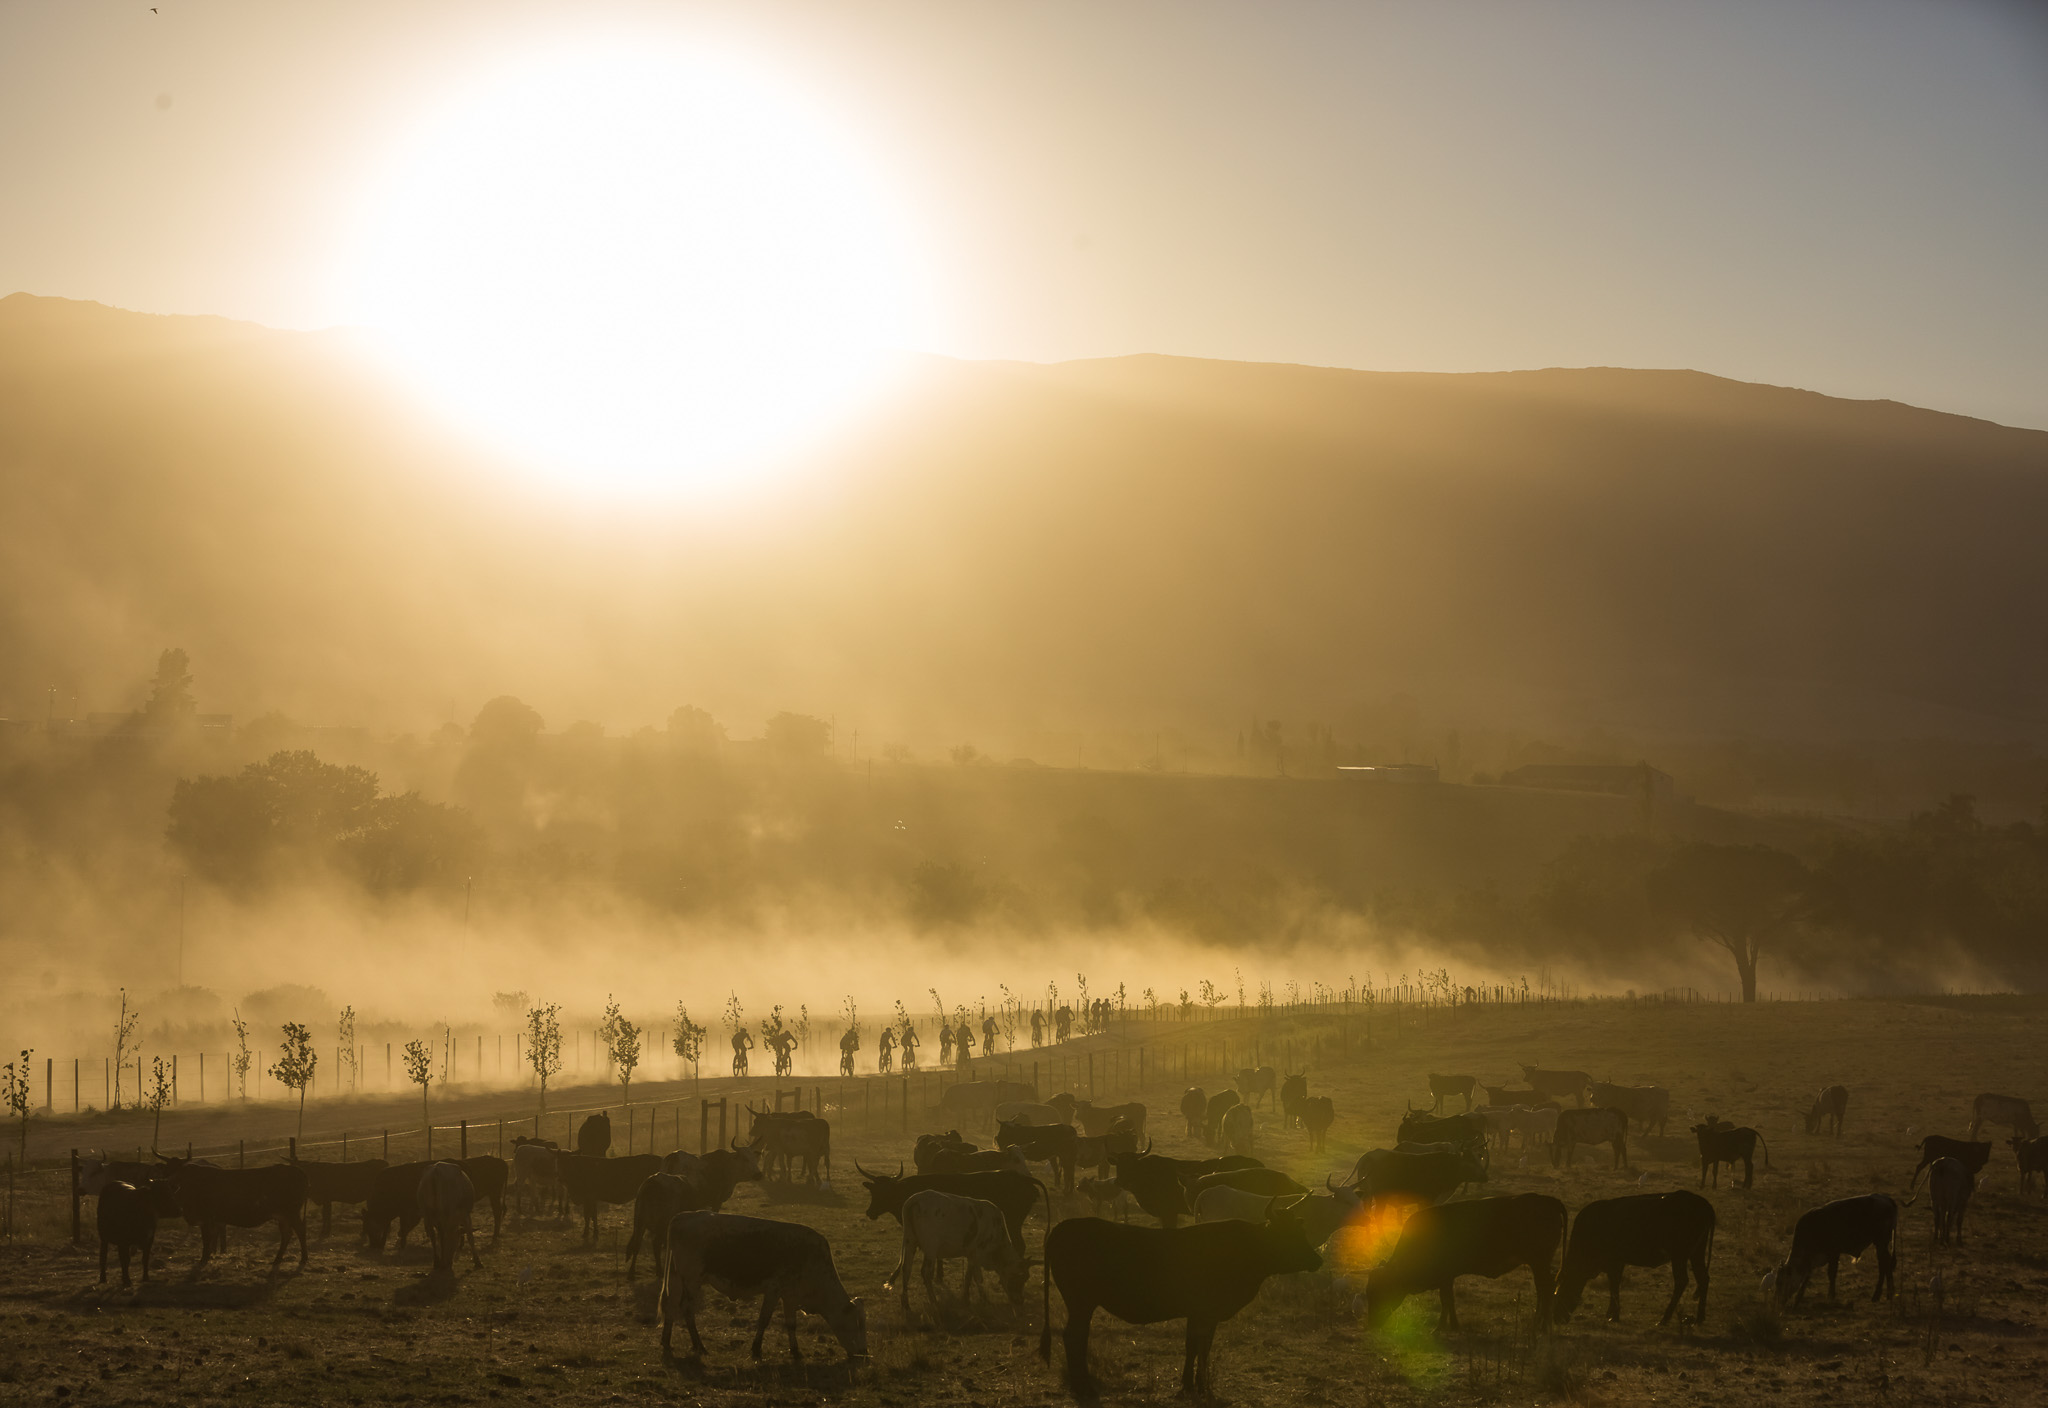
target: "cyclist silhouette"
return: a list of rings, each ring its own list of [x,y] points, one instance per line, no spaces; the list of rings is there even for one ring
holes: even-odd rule
[[[895,1037],[893,1029],[884,1026],[878,1037],[878,1072],[886,1074],[893,1070],[893,1054],[895,1046]]]
[[[742,1027],[732,1035],[731,1042],[733,1053],[732,1071],[735,1076],[744,1076],[749,1074],[748,1052],[754,1044],[751,1032]]]
[[[993,1016],[984,1016],[982,1023],[982,1050],[985,1055],[991,1054],[995,1051],[998,1035],[998,1026]]]
[[[953,1036],[953,1046],[956,1056],[958,1068],[964,1070],[970,1067],[972,1050],[977,1041],[963,1018]]]
[[[841,1053],[840,1070],[842,1076],[850,1076],[854,1074],[854,1053],[860,1049],[860,1042],[857,1028],[850,1028],[843,1034],[838,1045]]]
[[[940,1028],[940,1058],[942,1066],[950,1064],[954,1037],[952,1029],[942,1021]]]
[[[1032,1043],[1033,1047],[1041,1046],[1043,1042],[1045,1022],[1044,1015],[1034,1007],[1031,1016],[1031,1023]]]
[[[794,1033],[785,1030],[767,1038],[765,1043],[775,1052],[774,1073],[779,1077],[791,1074],[793,1067],[792,1051],[798,1043]]]
[[[917,1052],[921,1044],[913,1024],[906,1021],[903,1025],[899,1041],[904,1067],[913,1067],[917,1065]]]

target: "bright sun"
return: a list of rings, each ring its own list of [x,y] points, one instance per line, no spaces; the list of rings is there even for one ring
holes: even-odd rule
[[[906,236],[879,184],[823,114],[737,65],[685,54],[605,49],[529,62],[467,92],[408,139],[373,201],[353,279],[353,308],[436,405],[522,462],[581,487],[654,491],[715,488],[749,481],[873,387],[889,350],[921,339],[919,292]]]

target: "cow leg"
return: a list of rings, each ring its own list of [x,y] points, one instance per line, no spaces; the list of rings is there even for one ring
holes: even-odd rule
[[[322,1237],[324,1241],[331,1235],[331,1202],[322,1202],[320,1206],[322,1217]]]
[[[1182,1394],[1206,1393],[1206,1363],[1198,1373],[1198,1362],[1206,1358],[1209,1342],[1213,1339],[1214,1327],[1191,1315],[1186,1321]]]
[[[1754,1176],[1753,1155],[1746,1154],[1743,1159],[1745,1171],[1743,1186],[1745,1190],[1752,1187]]]
[[[1609,1303],[1607,1319],[1611,1322],[1618,1322],[1620,1318],[1620,1304],[1621,1288],[1625,1273],[1622,1265],[1615,1265],[1608,1268],[1606,1273],[1609,1295]]]
[[[1448,1279],[1440,1287],[1440,1315],[1437,1327],[1438,1331],[1458,1329],[1454,1295],[1454,1282]]]
[[[1829,1298],[1831,1302],[1836,1299],[1837,1283],[1840,1257],[1837,1253],[1829,1258],[1828,1267]]]
[[[130,1267],[131,1256],[133,1249],[130,1244],[124,1242],[119,1245],[122,1280],[122,1287],[127,1288],[132,1286]],[[145,1278],[147,1268],[145,1255]]]
[[[771,1279],[765,1288],[756,1327],[756,1333],[751,1346],[751,1357],[757,1361],[763,1359],[763,1343],[766,1330],[772,1321],[775,1309],[780,1298],[780,1286]],[[792,1327],[792,1349],[794,1352],[794,1335]]]
[[[1088,1369],[1088,1352],[1091,1322],[1095,1307],[1093,1303],[1078,1303],[1067,1300],[1067,1321],[1063,1331],[1063,1338],[1069,1386],[1077,1391],[1085,1390],[1092,1382]]]
[[[291,1220],[299,1241],[301,1255],[299,1265],[303,1269],[308,1262],[307,1229],[303,1207],[290,1210]]]
[[[1683,1253],[1674,1256],[1671,1265],[1673,1280],[1673,1287],[1670,1299],[1659,1321],[1660,1327],[1668,1324],[1682,1298],[1687,1282],[1687,1259]]]
[[[795,1288],[792,1287],[781,1296],[784,1319],[792,1362],[802,1362],[803,1358],[798,1341],[797,1330],[801,1316]]]
[[[99,1271],[99,1283],[104,1284],[107,1278],[107,1257],[109,1244],[103,1237],[100,1242]]]
[[[1895,1249],[1881,1243],[1877,1248],[1878,1267],[1879,1273],[1877,1286],[1873,1294],[1873,1302],[1883,1298],[1888,1291],[1895,1293],[1894,1273],[1896,1262]]]
[[[1534,1284],[1536,1328],[1547,1331],[1552,1328],[1556,1281],[1555,1269],[1547,1254],[1543,1259],[1530,1264]],[[1611,1290],[1615,1283],[1611,1280],[1610,1284]]]
[[[1695,1323],[1701,1325],[1705,1324],[1705,1310],[1708,1297],[1709,1279],[1709,1266],[1706,1251],[1703,1247],[1694,1251],[1691,1258],[1693,1275],[1698,1287],[1695,1319]]]

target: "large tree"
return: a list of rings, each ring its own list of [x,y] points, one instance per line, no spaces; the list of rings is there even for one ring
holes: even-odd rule
[[[1770,847],[1694,843],[1679,848],[1649,877],[1648,890],[1653,913],[1702,940],[1723,947],[1735,961],[1745,1003],[1756,1001],[1758,963],[1763,950],[1797,929],[1812,912],[1813,877],[1799,858]]]

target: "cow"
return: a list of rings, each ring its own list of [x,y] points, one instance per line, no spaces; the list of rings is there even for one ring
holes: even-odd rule
[[[997,1144],[999,1149],[1018,1148],[1027,1160],[1049,1162],[1053,1167],[1054,1186],[1073,1191],[1078,1153],[1078,1136],[1071,1125],[1032,1126],[1005,1122],[998,1125]]]
[[[760,1360],[763,1340],[778,1301],[782,1305],[792,1361],[803,1360],[795,1332],[801,1312],[823,1317],[851,1361],[867,1358],[866,1315],[862,1300],[848,1296],[834,1264],[830,1244],[821,1233],[801,1224],[696,1210],[675,1217],[666,1229],[667,1249],[660,1294],[662,1318],[661,1349],[664,1364],[673,1364],[672,1331],[677,1310],[683,1314],[694,1357],[701,1359],[705,1351],[697,1327],[697,1307],[705,1284],[734,1300],[763,1297],[751,1353]]]
[[[1615,1168],[1627,1166],[1627,1140],[1629,1117],[1623,1110],[1595,1106],[1589,1109],[1575,1108],[1558,1112],[1551,1158],[1553,1166],[1571,1167],[1576,1143],[1611,1144]]]
[[[411,1230],[422,1219],[417,1196],[420,1179],[431,1164],[416,1162],[388,1167],[377,1175],[363,1211],[363,1243],[381,1252],[389,1239],[392,1222],[398,1222],[397,1250],[402,1252]],[[494,1214],[494,1241],[499,1234],[508,1169],[505,1161],[492,1155],[478,1155],[458,1161],[476,1196],[491,1201]]]
[[[432,1163],[424,1172],[416,1188],[416,1201],[433,1256],[434,1270],[452,1272],[454,1260],[466,1235],[469,1241],[474,1269],[481,1269],[481,1262],[475,1244],[472,1214],[476,1199],[475,1188],[460,1164],[452,1161]]]
[[[1099,1137],[1081,1137],[1076,1140],[1076,1167],[1093,1167],[1099,1176],[1106,1176],[1115,1156],[1120,1153],[1134,1152],[1137,1148],[1137,1136],[1126,1128],[1118,1128]]]
[[[1359,1213],[1364,1205],[1355,1189],[1335,1186],[1326,1176],[1326,1192],[1312,1195],[1295,1203],[1289,1211],[1302,1223],[1305,1238],[1312,1248],[1321,1248],[1336,1231]]]
[[[168,1182],[134,1184],[125,1180],[101,1180],[97,1196],[96,1225],[100,1245],[99,1280],[104,1285],[108,1275],[108,1250],[111,1245],[118,1251],[122,1288],[132,1287],[130,1268],[131,1255],[140,1252],[143,1283],[148,1284],[159,1213],[172,1216],[178,1213],[174,1187]]]
[[[1745,1171],[1742,1188],[1753,1187],[1755,1151],[1758,1145],[1763,1144],[1766,1170],[1771,1167],[1766,1143],[1755,1129],[1747,1127],[1732,1127],[1711,1117],[1707,1120],[1691,1128],[1696,1136],[1701,1160],[1700,1186],[1706,1186],[1709,1169],[1713,1172],[1714,1186],[1718,1187],[1718,1169],[1724,1164],[1742,1163]]]
[[[536,1211],[545,1210],[547,1194],[553,1193],[557,1215],[565,1210],[561,1198],[562,1191],[556,1172],[556,1157],[560,1147],[555,1142],[522,1136],[514,1138],[511,1166],[516,1209],[523,1212],[530,1195]]]
[[[1011,1240],[1021,1253],[1024,1248],[1023,1221],[1044,1197],[1048,1224],[1051,1220],[1049,1194],[1040,1180],[1008,1171],[990,1173],[901,1175],[873,1174],[855,1163],[871,1199],[865,1215],[871,1222],[887,1214],[901,1222],[903,1206],[909,1197],[928,1188],[989,1202],[1002,1211]],[[893,1284],[894,1274],[884,1279]]]
[[[1231,1109],[1240,1106],[1243,1102],[1239,1092],[1233,1089],[1226,1089],[1210,1097],[1204,1114],[1202,1133],[1203,1140],[1213,1146],[1219,1143],[1221,1126],[1225,1114]]]
[[[98,1196],[109,1183],[124,1182],[140,1189],[167,1176],[167,1166],[162,1163],[112,1160],[103,1158],[87,1158],[81,1160],[78,1178],[79,1191],[86,1196]],[[204,1160],[194,1160],[206,1166],[213,1166]]]
[[[1785,1262],[1764,1277],[1764,1291],[1781,1307],[1802,1300],[1814,1267],[1824,1261],[1827,1267],[1830,1300],[1834,1300],[1840,1259],[1845,1255],[1859,1260],[1863,1252],[1874,1247],[1878,1258],[1878,1281],[1872,1299],[1876,1302],[1892,1289],[1896,1259],[1897,1203],[1887,1194],[1871,1194],[1831,1202],[1802,1214],[1796,1223],[1792,1246]]]
[[[1063,1221],[1047,1235],[1044,1250],[1044,1316],[1039,1349],[1042,1360],[1051,1363],[1051,1287],[1057,1282],[1067,1314],[1063,1335],[1068,1382],[1077,1394],[1089,1394],[1094,1384],[1087,1365],[1093,1313],[1099,1308],[1130,1324],[1150,1324],[1179,1318],[1187,1320],[1182,1389],[1205,1396],[1211,1393],[1210,1355],[1216,1328],[1252,1301],[1269,1275],[1319,1270],[1323,1260],[1306,1242],[1299,1222],[1281,1210],[1259,1225],[1233,1221],[1154,1229],[1083,1217]]]
[[[916,1139],[913,1150],[913,1164],[920,1173],[930,1171],[930,1162],[939,1152],[958,1153],[969,1153],[978,1151],[978,1145],[962,1137],[956,1129],[943,1133],[932,1133],[920,1134]]]
[[[2043,1195],[2048,1198],[2048,1136],[2025,1139],[2019,1136],[2012,1136],[2007,1143],[2015,1152],[2021,1179],[2022,1192],[2030,1192],[2035,1174],[2043,1174]]]
[[[294,1160],[292,1165],[305,1171],[308,1181],[308,1202],[319,1206],[322,1216],[322,1238],[331,1235],[331,1208],[334,1203],[355,1204],[366,1202],[374,1187],[376,1178],[388,1165],[384,1159],[350,1162],[333,1162]]]
[[[1212,1187],[1225,1186],[1248,1192],[1272,1196],[1304,1196],[1309,1190],[1279,1170],[1258,1167],[1231,1169],[1205,1173],[1191,1179],[1184,1179],[1193,1195]]]
[[[741,1182],[763,1181],[758,1152],[750,1147],[743,1149],[715,1149],[701,1155],[679,1150],[662,1158],[660,1172],[696,1180],[705,1200],[697,1206],[720,1212]],[[651,1230],[658,1239],[661,1228],[657,1227]]]
[[[1280,1087],[1279,1097],[1283,1115],[1283,1128],[1299,1127],[1301,1123],[1300,1107],[1302,1102],[1308,1098],[1308,1084],[1305,1072],[1284,1075]]]
[[[1220,1126],[1221,1146],[1230,1153],[1249,1155],[1252,1151],[1256,1134],[1255,1118],[1249,1105],[1238,1105],[1225,1112]]]
[[[2007,1125],[2014,1134],[2028,1138],[2038,1137],[2041,1132],[2032,1114],[2027,1100],[2014,1096],[1994,1094],[1979,1094],[1973,1102],[1973,1113],[1968,1138],[1975,1141],[1985,1124]]]
[[[1975,1175],[1956,1158],[1946,1157],[1933,1162],[1928,1171],[1928,1186],[1931,1196],[1936,1242],[1947,1245],[1952,1239],[1959,1247],[1962,1243],[1962,1222],[1975,1186]]]
[[[1082,1134],[1091,1137],[1099,1137],[1109,1134],[1119,1120],[1124,1120],[1130,1132],[1143,1138],[1147,1113],[1146,1107],[1141,1103],[1133,1102],[1112,1106],[1098,1106],[1089,1101],[1076,1102],[1073,1112]]]
[[[1193,1200],[1197,1222],[1210,1222],[1231,1220],[1263,1224],[1273,1211],[1290,1209],[1303,1200],[1305,1195],[1276,1195],[1249,1192],[1226,1185],[1213,1185],[1199,1191]]]
[[[1328,1096],[1316,1097],[1303,1097],[1298,1107],[1298,1113],[1302,1126],[1309,1136],[1309,1147],[1312,1152],[1324,1151],[1328,1131],[1334,1120],[1334,1102]]]
[[[1200,1138],[1206,1118],[1208,1096],[1201,1087],[1190,1087],[1182,1095],[1179,1107],[1187,1126],[1186,1132],[1188,1138]]]
[[[578,1127],[576,1139],[576,1153],[586,1157],[606,1157],[612,1143],[611,1127],[607,1112],[602,1111],[589,1117]]]
[[[967,1173],[1009,1170],[1031,1177],[1029,1164],[1021,1148],[1011,1148],[965,1152],[943,1150],[932,1156],[927,1165],[919,1167],[919,1172],[940,1173]]]
[[[1542,1094],[1532,1086],[1514,1087],[1510,1085],[1492,1086],[1481,1083],[1479,1088],[1486,1093],[1489,1105],[1499,1107],[1520,1105],[1531,1106],[1543,1103]]]
[[[1193,1211],[1182,1174],[1182,1162],[1160,1155],[1136,1152],[1115,1158],[1116,1183],[1136,1201],[1140,1209],[1168,1228],[1177,1227],[1180,1218],[1191,1215]]]
[[[1255,1104],[1262,1095],[1270,1105],[1276,1097],[1278,1086],[1278,1072],[1270,1066],[1240,1069],[1236,1075],[1235,1084],[1238,1092],[1246,1104]]]
[[[831,1173],[830,1142],[830,1123],[806,1111],[781,1114],[764,1113],[757,1116],[750,1138],[750,1146],[760,1151],[764,1172],[771,1174],[778,1160],[782,1170],[782,1182],[793,1182],[795,1161],[802,1160],[806,1184],[813,1187],[821,1185],[820,1164],[823,1168],[822,1182],[829,1186]]]
[[[1660,1138],[1664,1135],[1670,1107],[1670,1091],[1658,1086],[1623,1086],[1598,1081],[1590,1087],[1593,1106],[1621,1110],[1639,1133],[1648,1134],[1653,1130]]]
[[[1569,1096],[1580,1108],[1584,1106],[1586,1093],[1592,1082],[1589,1075],[1581,1071],[1545,1070],[1524,1064],[1520,1068],[1527,1083],[1547,1099],[1562,1100]]]
[[[594,1242],[597,1233],[600,1204],[623,1205],[634,1203],[642,1183],[661,1168],[662,1157],[649,1153],[610,1158],[563,1152],[557,1156],[557,1167],[567,1203],[582,1212],[582,1234]]]
[[[1806,1134],[1811,1135],[1819,1134],[1824,1123],[1831,1123],[1833,1135],[1840,1138],[1849,1094],[1846,1088],[1838,1084],[1822,1088],[1805,1116]]]
[[[204,1165],[193,1159],[165,1158],[180,1215],[190,1225],[200,1226],[202,1239],[201,1266],[208,1261],[215,1247],[223,1242],[227,1226],[254,1227],[276,1220],[280,1238],[271,1271],[277,1271],[293,1234],[297,1236],[301,1253],[299,1265],[303,1268],[308,1258],[304,1208],[307,1182],[305,1172],[287,1164],[248,1169],[225,1169]]]
[[[1966,1141],[1938,1135],[1928,1135],[1918,1143],[1922,1155],[1909,1183],[1909,1194],[1917,1182],[1920,1172],[1942,1157],[1952,1157],[1963,1163],[1973,1176],[1980,1175],[1988,1163],[1993,1149],[1991,1141]]]
[[[910,1306],[910,1270],[913,1254],[923,1253],[922,1276],[930,1302],[937,1303],[937,1285],[943,1285],[943,1261],[949,1258],[966,1257],[962,1294],[963,1304],[971,1301],[974,1291],[982,1287],[981,1272],[993,1269],[1011,1304],[1021,1310],[1030,1261],[1010,1239],[1001,1210],[984,1200],[960,1196],[927,1188],[906,1199],[902,1210],[901,1303],[907,1319]]]
[[[1367,1323],[1375,1329],[1383,1325],[1406,1296],[1434,1288],[1440,1295],[1439,1329],[1458,1329],[1454,1292],[1456,1277],[1477,1274],[1494,1280],[1520,1267],[1530,1268],[1534,1285],[1535,1329],[1548,1329],[1551,1319],[1555,1260],[1565,1235],[1568,1215],[1562,1202],[1546,1195],[1526,1193],[1419,1207],[1408,1220],[1390,1258],[1368,1274],[1365,1294]]]
[[[1066,1123],[1059,1109],[1051,1105],[1028,1102],[1004,1102],[993,1107],[993,1117],[997,1123],[1018,1123],[1034,1125],[1048,1125]]]
[[[1397,1128],[1397,1142],[1434,1142],[1445,1141],[1484,1149],[1486,1140],[1485,1116],[1476,1112],[1439,1117],[1409,1108]]]
[[[1466,1112],[1472,1109],[1472,1092],[1477,1083],[1475,1077],[1468,1075],[1441,1075],[1432,1073],[1427,1076],[1428,1086],[1432,1096],[1432,1113],[1441,1113],[1444,1100],[1450,1095],[1462,1096]]]
[[[1678,1190],[1659,1194],[1641,1194],[1590,1202],[1573,1219],[1557,1285],[1556,1319],[1563,1322],[1577,1309],[1586,1285],[1599,1274],[1607,1277],[1609,1321],[1618,1321],[1624,1267],[1670,1266],[1674,1285],[1659,1324],[1668,1325],[1686,1290],[1688,1266],[1698,1286],[1694,1322],[1704,1325],[1716,1216],[1712,1203],[1693,1191]]]
[[[1435,1204],[1467,1184],[1487,1181],[1488,1171],[1481,1159],[1469,1151],[1406,1154],[1378,1148],[1362,1154],[1355,1165],[1350,1183],[1366,1201],[1398,1193]]]
[[[1535,1108],[1515,1106],[1498,1112],[1503,1128],[1501,1143],[1504,1150],[1509,1136],[1520,1135],[1524,1150],[1536,1143],[1554,1142],[1562,1111],[1554,1105]]]
[[[1069,1124],[1074,1123],[1076,1109],[1079,1103],[1078,1097],[1070,1092],[1059,1092],[1047,1098],[1044,1103],[1058,1112],[1061,1122]]]
[[[1106,1211],[1115,1212],[1120,1220],[1125,1220],[1130,1199],[1128,1194],[1115,1178],[1093,1177],[1078,1179],[1077,1192],[1088,1200],[1099,1217]]]

